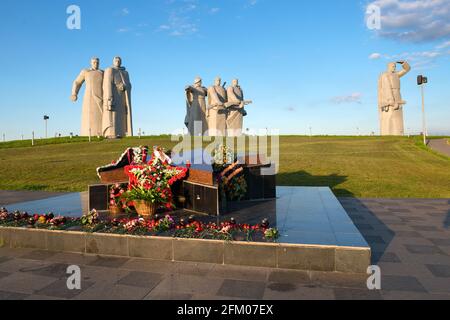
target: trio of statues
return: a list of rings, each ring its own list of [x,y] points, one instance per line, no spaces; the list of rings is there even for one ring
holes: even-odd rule
[[[226,82],[222,86],[222,81],[220,77],[216,78],[213,86],[207,88],[203,87],[201,78],[197,77],[194,81],[194,85],[190,85],[185,88],[186,96],[186,111],[185,124],[191,136],[227,136],[236,137],[242,135],[243,119],[247,114],[245,107],[253,102],[245,100],[243,91],[239,85],[238,79],[234,79],[231,86],[225,88]]]
[[[95,57],[91,59],[91,68],[82,70],[74,82],[72,88],[72,101],[76,102],[78,98],[78,94],[84,82],[86,86],[83,101],[81,127],[81,136],[101,136],[109,138],[115,138],[129,136],[133,136],[131,98],[131,90],[132,88],[128,72],[122,65],[122,59],[118,57],[113,58],[113,65],[104,71],[100,70],[100,60]]]
[[[81,136],[100,136],[111,138],[133,136],[131,97],[131,91],[132,87],[128,73],[122,65],[121,57],[114,57],[112,66],[103,71],[100,68],[100,62],[98,58],[91,58],[91,68],[82,70],[73,83],[71,101],[77,101],[79,92],[84,82],[86,86],[82,109]],[[208,88],[203,87],[201,78],[197,77],[193,84],[185,87],[186,99],[186,112],[185,123],[191,136],[229,136],[234,137],[242,135],[243,119],[247,114],[245,107],[253,102],[245,100],[243,91],[239,84],[238,79],[234,79],[231,86],[226,88],[220,77],[216,78],[214,84]],[[388,70],[379,76],[378,85],[378,104],[381,135],[404,136],[404,129],[403,108],[406,103],[402,98],[400,80],[404,76],[412,69],[406,61],[388,63]],[[397,71],[397,64],[402,65],[402,71]]]
[[[401,88],[400,79],[408,73],[411,69],[410,65],[405,61],[401,61],[396,63],[394,62],[388,64],[388,70],[381,75],[378,82],[378,104],[380,120],[380,130],[382,136],[403,136],[404,134],[403,106],[407,103],[402,98],[400,90]],[[398,72],[396,67],[397,63],[402,66],[402,70]]]

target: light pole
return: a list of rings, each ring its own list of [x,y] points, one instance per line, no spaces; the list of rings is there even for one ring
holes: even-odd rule
[[[425,103],[424,90],[425,84],[429,83],[428,82],[428,79],[422,75],[419,75],[417,78],[417,84],[421,87],[422,103],[422,117],[423,117],[422,122],[423,138],[424,144],[426,147],[427,143],[427,128],[426,124],[425,107]]]
[[[47,140],[48,135],[47,137],[48,123],[49,117],[50,116],[44,115],[43,120],[44,118],[45,126],[45,137]]]

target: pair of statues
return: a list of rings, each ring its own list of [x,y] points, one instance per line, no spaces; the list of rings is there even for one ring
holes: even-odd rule
[[[242,89],[239,85],[238,79],[234,79],[231,86],[226,89],[220,77],[217,77],[213,86],[206,88],[202,86],[202,79],[198,77],[194,80],[194,84],[186,87],[186,110],[185,124],[191,136],[227,136],[236,137],[242,135],[243,121],[243,117],[247,115],[245,107],[253,102],[244,100],[244,94]]]
[[[118,57],[113,58],[113,65],[104,71],[100,70],[100,60],[95,57],[91,59],[91,68],[82,70],[79,75],[73,83],[71,100],[75,102],[78,98],[78,94],[83,84],[86,83],[85,94],[83,100],[81,128],[81,136],[101,136],[109,138],[115,138],[129,136],[133,136],[131,104],[131,85],[128,72],[122,65],[122,59]]]
[[[402,98],[400,90],[401,88],[400,79],[408,73],[411,69],[410,65],[405,61],[400,61],[396,63],[394,62],[388,64],[388,70],[381,75],[378,82],[378,103],[380,120],[381,136],[403,136],[404,134],[403,106],[407,103]],[[398,72],[396,67],[397,63],[402,66],[402,70]]]

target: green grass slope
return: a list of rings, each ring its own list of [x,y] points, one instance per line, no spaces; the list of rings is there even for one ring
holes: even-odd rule
[[[280,171],[278,177],[278,184],[288,186],[330,186],[337,196],[395,198],[450,198],[450,159],[421,147],[416,138],[344,137],[316,137],[286,136],[280,138]],[[19,145],[0,146],[0,189],[19,190],[80,191],[86,190],[88,184],[98,182],[95,170],[98,166],[107,164],[116,159],[128,146],[149,145],[160,145],[171,149],[177,142],[171,142],[169,135],[160,137],[132,138],[111,141],[106,140],[89,143],[82,141],[61,141],[34,147]]]

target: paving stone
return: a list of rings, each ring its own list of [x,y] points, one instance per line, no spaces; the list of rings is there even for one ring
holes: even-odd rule
[[[382,281],[381,285],[383,290],[400,291],[427,292],[423,285],[419,282],[417,278],[409,276],[404,276],[384,275],[382,277]]]
[[[266,281],[269,273],[272,269],[252,267],[247,267],[227,265],[214,265],[213,269],[209,272],[208,277],[214,278],[227,279],[243,280],[258,281]]]
[[[140,300],[145,298],[149,294],[150,289],[142,287],[131,286],[116,284],[95,283],[91,286],[73,298],[73,300]]]
[[[131,286],[147,288],[151,290],[158,285],[161,281],[163,277],[161,274],[145,272],[133,272],[118,281],[117,284]]]
[[[42,268],[35,268],[29,272],[39,275],[44,276],[59,278],[68,278],[67,269],[70,265],[66,264],[55,263],[50,265],[41,267]]]
[[[0,264],[0,272],[14,273],[15,272],[31,272],[37,269],[47,266],[51,264],[50,262],[37,260],[31,260],[18,258],[14,258],[6,261]]]
[[[192,275],[201,276],[209,276],[215,265],[214,264],[206,263],[184,262],[175,262],[174,264],[175,268],[174,272],[178,274]]]
[[[81,290],[76,289],[72,290],[68,289],[67,284],[67,279],[60,279],[54,282],[47,286],[37,291],[36,290],[36,294],[41,295],[52,297],[62,298],[67,299],[71,299],[78,295],[85,290],[90,287],[95,283],[87,281],[81,281]]]
[[[0,289],[0,301],[5,300],[23,300],[30,295],[27,294],[18,293],[14,292],[2,291]]]
[[[450,265],[426,265],[426,266],[431,272],[434,276],[441,278],[450,278]]]
[[[57,297],[46,296],[44,295],[33,294],[24,298],[24,300],[35,300],[39,301],[52,300],[66,300],[68,299]]]
[[[99,283],[99,282],[107,284],[114,284],[124,277],[131,273],[132,271],[115,268],[106,267],[90,266],[80,266],[82,278],[84,282],[85,281]]]
[[[305,284],[311,283],[310,273],[306,271],[301,271],[281,270],[275,270],[269,273],[268,282],[290,283]]]
[[[17,272],[10,275],[0,279],[0,290],[25,294],[31,294],[38,290],[49,285],[57,280],[57,278],[34,275],[29,273]]]
[[[401,261],[400,259],[395,253],[391,252],[372,252],[372,261],[375,262],[386,262],[397,263],[401,263]]]
[[[418,292],[393,291],[383,291],[382,289],[381,294],[383,299],[386,300],[442,300],[450,300],[450,293],[449,295],[445,294],[438,294]]]
[[[190,300],[194,297],[192,296],[194,295],[185,293],[167,292],[156,292],[152,291],[146,296],[145,296],[144,300],[174,300],[179,301]],[[206,296],[202,296],[198,299],[200,300],[210,300],[211,296],[207,295]]]
[[[367,288],[367,275],[363,274],[350,274],[340,273],[318,272],[310,272],[311,282],[311,287],[317,286],[322,287],[328,287],[333,288],[337,287],[348,288]]]
[[[416,226],[411,226],[411,228],[415,229],[413,230],[422,231],[439,231],[440,229],[434,226],[426,226],[414,225]]]
[[[264,282],[247,281],[239,280],[226,279],[217,293],[217,295],[235,297],[248,299],[255,300],[259,300],[263,298],[266,285]]]
[[[148,272],[165,274],[168,273],[173,273],[177,270],[177,265],[175,262],[169,261],[152,260],[148,259],[133,258],[128,261],[119,268],[123,269],[128,270]]]
[[[423,237],[422,236],[419,232],[413,231],[396,231],[395,234],[396,237],[400,237],[417,238]]]
[[[160,284],[156,286],[157,287],[152,290],[156,293],[167,292],[171,292],[193,294],[205,294],[216,295],[224,280],[215,278],[215,279],[199,276],[187,275],[169,274],[163,279]]]
[[[436,246],[416,245],[405,245],[406,249],[411,253],[416,254],[445,254]]]
[[[383,244],[387,243],[383,240],[383,238],[379,236],[365,236],[365,240],[370,244],[368,245],[375,244]]]
[[[88,264],[88,265],[93,266],[98,266],[112,268],[118,268],[122,266],[127,262],[130,260],[127,258],[115,257],[101,256],[97,256],[97,259],[89,263]]]
[[[11,260],[13,258],[6,256],[0,256],[0,264],[7,261]]]
[[[24,255],[20,257],[24,259],[35,260],[46,260],[56,254],[56,252],[47,251],[43,250],[34,250],[34,251],[24,254]]]
[[[269,284],[266,288],[263,298],[265,300],[335,300],[333,289],[317,287],[312,287],[302,286],[298,285],[294,290],[290,291],[284,291],[274,290],[270,288],[273,287],[273,284]],[[277,289],[277,286],[274,287]]]
[[[449,238],[441,239],[429,239],[431,242],[438,246],[450,246],[450,236]]]
[[[59,252],[46,259],[46,261],[54,262],[58,263],[62,263],[70,265],[76,265],[81,266],[86,265],[92,262],[97,259],[97,255],[92,255],[76,253],[64,252]]]
[[[334,289],[333,289],[335,297],[338,300],[382,300],[381,292],[379,290],[357,289],[340,288],[336,288]]]

